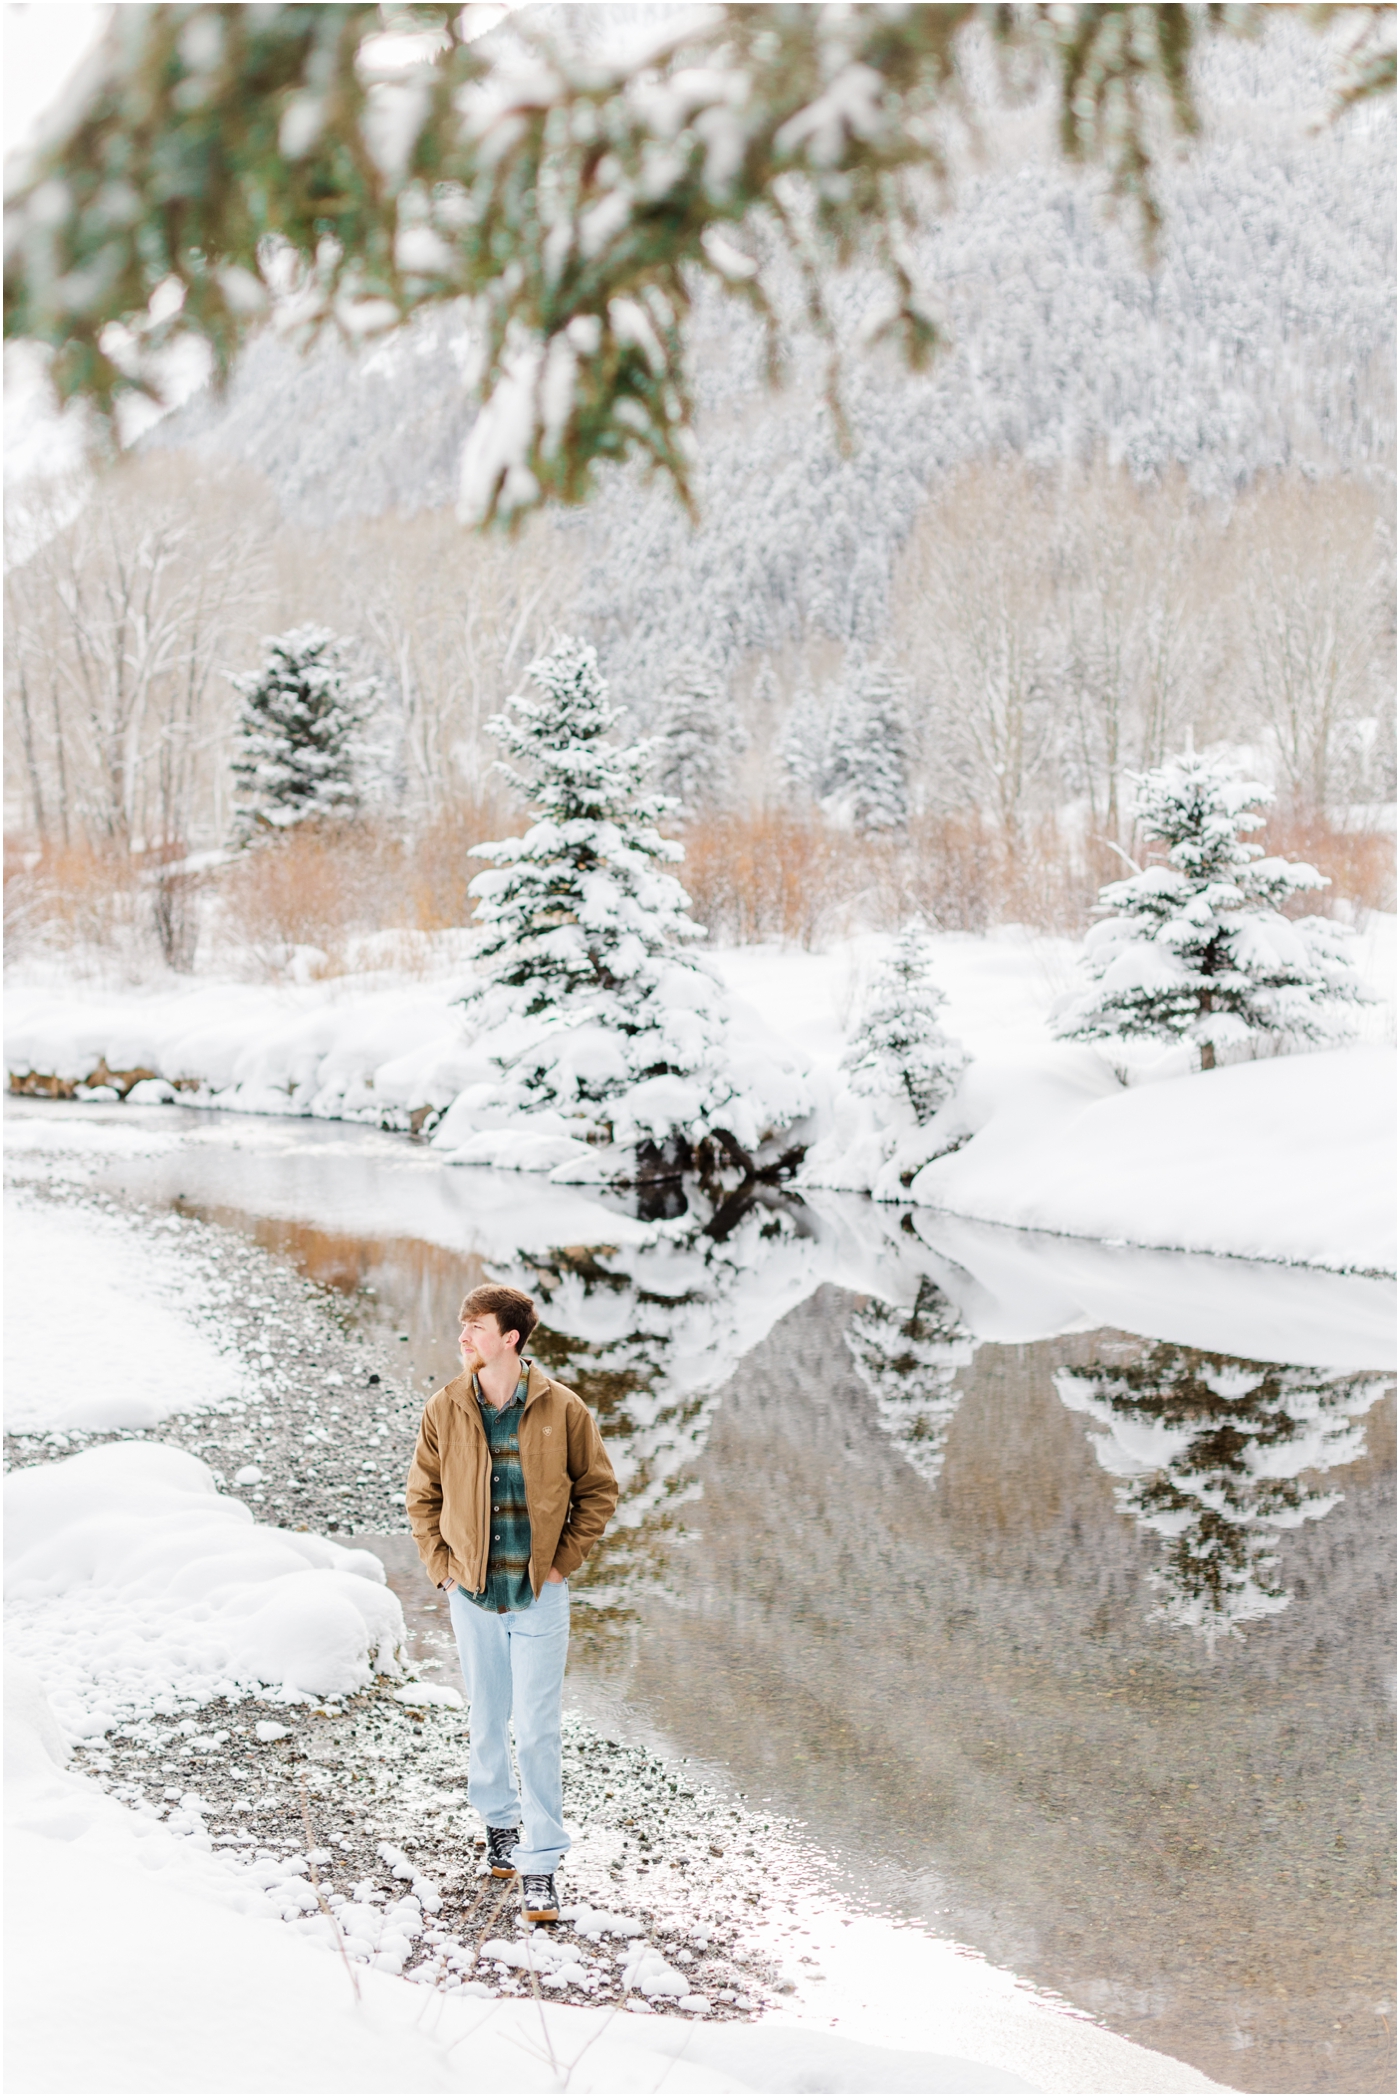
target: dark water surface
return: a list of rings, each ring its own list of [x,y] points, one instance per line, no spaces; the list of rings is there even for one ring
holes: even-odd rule
[[[536,1351],[597,1408],[624,1480],[621,1522],[579,1583],[571,1691],[594,1716],[668,1744],[801,1822],[861,1896],[957,1938],[1094,2013],[1114,2029],[1242,2090],[1375,2092],[1394,2089],[1393,1801],[1394,1393],[1387,1376],[1261,1360],[1258,1311],[1243,1319],[1249,1352],[1221,1353],[1229,1316],[1193,1344],[1169,1315],[1142,1335],[1113,1326],[1005,1340],[1015,1304],[989,1312],[953,1257],[926,1251],[927,1225],[848,1203],[838,1219],[785,1201],[645,1222],[532,1187],[510,1232],[498,1176],[443,1172],[458,1221],[413,1234],[395,1168],[355,1137],[339,1147],[357,1192],[334,1194],[331,1141],[310,1180],[266,1160],[183,1153],[122,1163],[123,1189],[192,1206],[249,1234],[343,1294],[354,1315],[398,1345],[423,1391],[455,1368],[454,1316],[462,1289],[489,1274],[530,1286],[546,1312]],[[833,1229],[869,1246],[864,1286],[821,1278]],[[430,1599],[382,1543],[421,1636],[434,1639]]]

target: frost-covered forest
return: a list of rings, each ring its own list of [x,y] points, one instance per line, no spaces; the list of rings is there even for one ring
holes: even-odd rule
[[[510,540],[469,535],[451,507],[468,409],[465,337],[451,310],[425,316],[358,359],[330,344],[303,358],[269,336],[253,343],[223,399],[198,395],[95,482],[29,477],[16,491],[7,595],[7,830],[24,857],[12,890],[14,937],[116,939],[147,914],[126,888],[228,845],[237,832],[237,690],[269,635],[314,622],[343,640],[380,699],[366,746],[354,849],[289,845],[282,864],[202,873],[205,931],[236,920],[259,951],[393,925],[427,928],[464,921],[468,846],[507,827],[484,726],[553,636],[588,638],[634,732],[657,738],[657,783],[679,796],[696,914],[718,937],[817,937],[857,922],[896,925],[914,908],[948,927],[1017,919],[1076,931],[1131,831],[1125,776],[1193,740],[1238,748],[1278,795],[1270,840],[1321,863],[1339,901],[1386,906],[1393,795],[1393,108],[1373,103],[1318,131],[1330,54],[1302,26],[1278,21],[1257,44],[1218,44],[1200,60],[1206,138],[1160,172],[1166,219],[1157,266],[1148,267],[1136,224],[1106,210],[1101,181],[1052,160],[1045,109],[985,109],[983,152],[955,171],[953,206],[923,233],[919,272],[934,291],[949,347],[918,377],[855,340],[869,291],[857,270],[828,286],[846,350],[841,385],[853,440],[844,455],[822,396],[826,346],[804,331],[793,283],[788,383],[765,389],[758,323],[702,290],[693,331],[700,439],[693,527],[666,486],[619,468],[582,512],[546,511]],[[199,929],[165,877],[165,960],[188,964]]]

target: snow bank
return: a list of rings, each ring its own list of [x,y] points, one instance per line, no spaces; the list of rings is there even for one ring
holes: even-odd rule
[[[276,987],[219,982],[193,983],[175,993],[113,997],[57,995],[46,989],[15,989],[8,1000],[4,1056],[12,1081],[38,1073],[72,1087],[103,1070],[125,1083],[133,1072],[147,1072],[179,1092],[182,1103],[243,1112],[365,1120],[379,1126],[408,1129],[416,1116],[447,1107],[470,1077],[463,1031],[450,1000],[456,976],[432,986],[401,982],[375,988],[347,977],[304,986]]]
[[[894,1145],[875,1105],[843,1088],[838,1067],[851,1017],[888,941],[848,941],[821,955],[764,947],[718,950],[709,957],[728,989],[732,1052],[756,1059],[740,1076],[755,1089],[760,1065],[803,1082],[813,1101],[803,1188],[845,1188],[1017,1226],[1242,1256],[1389,1271],[1394,1253],[1379,1241],[1373,1188],[1385,1123],[1367,1127],[1390,1007],[1367,1008],[1370,1045],[1181,1077],[1153,1043],[1125,1058],[1138,1075],[1125,1092],[1097,1050],[1048,1042],[1044,1014],[1071,978],[1075,947],[1010,929],[989,936],[935,935],[929,942],[933,978],[948,992],[947,1023],[975,1059],[955,1093],[928,1125]],[[11,1071],[92,1072],[100,1048],[111,1069],[159,1066],[170,1075],[209,1074],[204,1090],[181,1095],[192,1102],[277,1113],[286,1136],[198,1134],[220,1157],[221,1188],[233,1187],[233,1143],[259,1145],[239,1197],[243,1206],[381,1234],[393,1228],[509,1261],[518,1247],[627,1240],[627,1223],[564,1191],[563,1181],[607,1178],[611,1164],[544,1114],[492,1130],[454,1102],[483,1079],[480,1055],[458,1033],[447,981],[372,988],[342,980],[288,990],[205,984],[175,995],[91,1004],[23,988],[10,993],[5,1047]],[[327,1210],[327,1153],[313,1151],[285,1117],[336,1118],[407,1128],[422,1108],[441,1114],[435,1157],[409,1151],[391,1173],[385,1156],[343,1173],[335,1217]],[[551,1175],[537,1205],[527,1187],[479,1172],[459,1194],[435,1163],[448,1159]],[[1385,995],[1388,920],[1372,919],[1362,942],[1367,975]],[[132,1111],[109,1101],[81,1111],[106,1127]],[[17,1140],[57,1143],[36,1129]]]
[[[1379,1274],[1395,1273],[1396,1251],[1390,1165],[1395,1143],[1395,1054],[1371,1046],[1265,1060],[1122,1089],[1105,1073],[1095,1081],[1086,1067],[1042,1074],[1033,1085],[1020,1070],[975,1068],[935,1122],[971,1124],[976,1133],[952,1155],[937,1158],[915,1175],[906,1197],[914,1203],[972,1218],[1093,1239]]]
[[[376,1670],[398,1673],[405,1634],[401,1609],[376,1558],[314,1536],[257,1525],[244,1504],[218,1494],[209,1468],[185,1452],[156,1443],[120,1442],[95,1447],[66,1460],[11,1472],[5,1480],[5,1557],[10,1643],[41,1675],[57,1716],[72,1737],[99,1736],[123,1716],[144,1714],[262,1684],[287,1694],[338,1694],[368,1685]]]
[[[926,1163],[981,1137],[980,1156],[1017,1160],[1047,1126],[1060,1122],[1095,1099],[1121,1089],[1099,1054],[1089,1048],[1043,1045],[1012,1062],[998,1055],[978,1060],[966,1072],[950,1098],[926,1124],[916,1128],[899,1103],[861,1098],[843,1087],[834,1098],[830,1136],[813,1148],[799,1175],[800,1186],[871,1192],[877,1201],[927,1200],[912,1193],[912,1183]]]
[[[147,1428],[173,1412],[198,1410],[240,1395],[245,1377],[237,1356],[224,1356],[179,1308],[199,1281],[204,1263],[173,1243],[160,1224],[139,1235],[127,1225],[86,1212],[80,1220],[55,1208],[26,1204],[7,1191],[5,1199],[4,1285],[12,1313],[4,1324],[5,1428],[27,1434],[50,1429]],[[13,1133],[24,1143],[24,1124]]]
[[[456,999],[464,979],[461,963],[435,985],[408,983],[371,987],[346,976],[318,984],[278,987],[205,982],[174,993],[121,998],[57,995],[47,988],[14,988],[7,999],[4,1052],[11,1088],[54,1082],[68,1095],[106,1106],[125,1096],[140,1107],[164,1101],[241,1113],[355,1121],[398,1132],[436,1127],[435,1144],[446,1161],[523,1172],[556,1172],[561,1179],[601,1185],[623,1174],[644,1124],[644,1096],[659,1119],[699,1112],[703,1101],[687,1079],[656,1079],[636,1089],[626,1142],[604,1152],[582,1140],[563,1115],[503,1103],[496,1033],[472,1041]],[[720,992],[724,1045],[722,1121],[754,1152],[811,1109],[805,1053],[773,1032],[758,1009]]]

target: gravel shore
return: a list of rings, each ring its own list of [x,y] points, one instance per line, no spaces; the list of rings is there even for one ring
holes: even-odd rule
[[[513,1995],[529,1988],[529,1974],[484,1954],[481,1947],[530,1938],[519,1913],[518,1884],[485,1877],[480,1823],[465,1798],[466,1734],[461,1711],[413,1701],[415,1684],[325,1703],[293,1705],[250,1699],[204,1705],[193,1715],[137,1721],[75,1751],[75,1763],[128,1805],[165,1819],[173,1832],[227,1851],[231,1864],[246,1871],[279,1863],[310,1884],[307,1860],[314,1858],[320,1895],[327,1904],[393,1902],[411,1885],[425,1900],[424,1926],[402,1971],[429,1985]],[[641,1937],[691,1983],[692,2011],[719,2018],[750,2018],[786,1990],[771,1959],[745,1940],[761,1911],[776,1849],[789,1849],[789,1832],[723,1799],[646,1750],[605,1739],[570,1715],[565,1722],[565,1816],[575,1842],[559,1881],[564,1909],[587,1912],[549,1932],[552,1959],[574,1948],[552,1999],[593,2004],[646,2002],[646,1989],[628,1987],[623,1962]],[[286,1920],[302,1928],[305,1899],[289,1907]],[[590,1936],[600,1915],[616,1924]],[[678,2006],[662,1993],[655,2006]]]
[[[176,1834],[226,1852],[232,1869],[310,1891],[288,1895],[288,1926],[328,1928],[327,1914],[398,1901],[407,1877],[433,1889],[441,1905],[424,1908],[405,1973],[435,1987],[512,1994],[538,1984],[518,1961],[526,1937],[514,1885],[484,1877],[479,1819],[466,1803],[466,1715],[445,1684],[382,1680],[361,1695],[316,1704],[250,1696],[138,1719],[75,1749],[74,1767]],[[107,1223],[176,1238],[191,1290],[181,1308],[243,1366],[243,1394],[138,1432],[55,1431],[5,1437],[6,1468],[56,1461],[102,1441],[144,1439],[181,1447],[208,1464],[218,1484],[271,1525],[401,1544],[404,1480],[422,1396],[400,1372],[389,1342],[357,1328],[353,1303],[307,1280],[239,1234],[190,1215],[157,1211],[25,1174],[25,1198],[93,1209]],[[669,1968],[673,1993],[653,1994],[653,2006],[676,2009],[675,1976],[689,1981],[692,2013],[731,2019],[752,2017],[791,1988],[753,1938],[779,1873],[792,1900],[807,1868],[796,1832],[722,1797],[647,1749],[616,1741],[565,1715],[565,1814],[575,1842],[559,1881],[565,1909],[585,1910],[551,1932],[551,1999],[648,2008],[647,1978]],[[412,1638],[426,1675],[444,1635]],[[482,1946],[515,1945],[515,1963],[483,1956]],[[638,1943],[654,1946],[661,1965],[637,1967]]]
[[[180,1309],[243,1365],[244,1394],[211,1407],[171,1415],[149,1430],[108,1432],[58,1431],[5,1437],[5,1468],[46,1460],[111,1440],[150,1439],[185,1449],[209,1465],[219,1486],[245,1500],[260,1521],[323,1533],[406,1530],[402,1492],[422,1401],[386,1346],[355,1326],[352,1307],[338,1293],[311,1283],[240,1235],[190,1215],[122,1203],[97,1193],[75,1203],[70,1191],[26,1182],[26,1201],[52,1200],[63,1209],[85,1208],[136,1233],[158,1229],[167,1246],[177,1242],[191,1287]]]

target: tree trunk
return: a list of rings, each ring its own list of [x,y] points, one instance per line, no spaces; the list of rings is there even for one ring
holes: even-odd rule
[[[23,751],[29,780],[36,832],[41,846],[46,845],[48,829],[39,768],[35,746],[27,680],[22,658],[17,681]]]
[[[1214,1044],[1209,1041],[1201,1043],[1200,1054],[1200,1067],[1203,1072],[1215,1068],[1215,1055]]]

